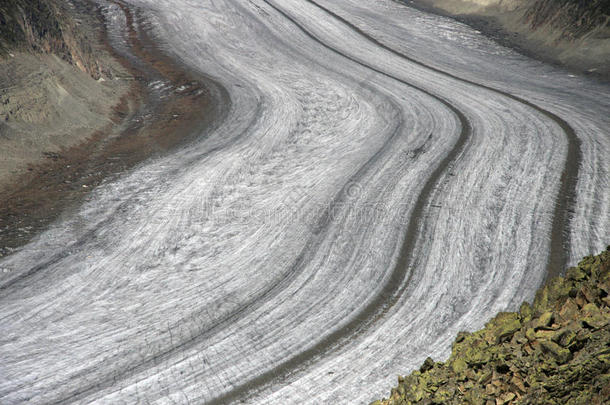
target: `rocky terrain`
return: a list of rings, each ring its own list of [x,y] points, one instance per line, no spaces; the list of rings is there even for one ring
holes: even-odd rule
[[[64,148],[80,143],[95,133],[113,124],[115,109],[124,99],[131,86],[131,74],[110,52],[102,38],[103,24],[96,9],[92,3],[81,1],[75,3],[58,1],[10,0],[0,5],[0,144],[3,154],[0,164],[0,191],[7,191],[16,178],[23,174],[29,165],[44,162],[47,158],[55,156]]]
[[[518,312],[501,313],[487,323],[484,329],[471,333],[462,332],[456,337],[450,358],[442,364],[428,357],[419,370],[408,376],[398,378],[398,386],[392,389],[390,399],[373,402],[377,405],[428,404],[604,404],[610,403],[610,295],[610,246],[606,251],[597,256],[586,257],[575,267],[568,269],[565,277],[557,277],[538,291],[533,304],[523,303]]]
[[[595,75],[607,79],[610,75],[610,0],[593,0],[589,1],[577,0],[413,0],[416,5],[455,17],[494,37],[504,44],[515,47],[524,53],[551,62],[562,64],[573,70]]]
[[[92,10],[91,4],[82,2],[78,3],[81,13],[77,12],[75,4],[68,1],[63,2],[52,0],[6,0],[0,7],[0,55],[4,56],[19,51],[34,51],[54,54],[97,79],[102,75],[100,62],[94,54],[92,43],[99,42],[91,30],[92,20],[89,14]]]

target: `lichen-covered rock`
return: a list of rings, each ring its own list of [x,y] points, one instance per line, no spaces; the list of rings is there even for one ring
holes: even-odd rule
[[[521,328],[520,316],[516,313],[500,313],[486,325],[486,331],[485,335],[488,343],[499,343],[505,340],[509,340],[515,332]]]
[[[551,341],[542,340],[540,343],[545,352],[550,353],[554,357],[556,361],[560,364],[566,363],[568,361],[572,358],[572,354],[569,350],[562,347],[556,343]]]
[[[472,333],[460,332],[453,345],[451,357],[444,363],[436,363],[428,357],[419,370],[406,377],[399,377],[399,385],[392,390],[390,399],[375,401],[374,405],[405,404],[587,404],[610,404],[610,247],[598,256],[585,257],[576,267],[568,269],[566,276],[554,279],[538,291],[533,304],[522,303],[518,313],[501,313],[488,322],[484,329]]]

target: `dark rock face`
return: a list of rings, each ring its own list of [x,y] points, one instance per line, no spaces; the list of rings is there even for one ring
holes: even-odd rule
[[[53,53],[82,70],[88,73],[96,79],[100,77],[100,68],[98,62],[93,56],[90,40],[74,19],[73,14],[67,7],[74,5],[54,0],[3,0],[0,4],[0,57],[5,57],[12,51],[28,51],[48,53]]]
[[[597,256],[586,257],[575,267],[568,269],[565,277],[555,278],[538,291],[533,304],[524,303],[518,312],[500,314],[487,323],[485,328],[473,333],[461,332],[453,345],[450,359],[444,363],[435,363],[429,358],[418,371],[406,377],[398,377],[399,386],[392,389],[390,399],[373,402],[378,405],[427,404],[484,404],[488,405],[515,404],[609,404],[610,398],[610,246],[606,251]]]
[[[531,28],[535,30],[544,25],[548,25],[558,30],[562,33],[560,38],[569,40],[579,38],[587,34],[596,28],[608,27],[610,23],[610,0],[537,0],[528,5],[524,14],[524,18]]]

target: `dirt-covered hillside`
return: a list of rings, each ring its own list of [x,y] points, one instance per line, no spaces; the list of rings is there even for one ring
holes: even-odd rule
[[[195,129],[202,125],[212,107],[201,76],[196,76],[162,52],[146,28],[146,23],[136,10],[121,2],[110,1],[102,7],[97,2],[88,0],[0,0],[0,257],[9,254],[47,226],[69,207],[75,205],[106,178],[117,175],[153,155],[164,153],[195,133]],[[163,90],[153,89],[152,83]]]
[[[1,0],[0,5],[0,148],[2,155],[0,162],[0,192],[13,189],[12,182],[27,170],[28,165],[47,160],[47,156],[57,154],[64,148],[82,142],[94,133],[111,124],[114,108],[129,89],[130,83],[124,80],[111,80],[117,77],[127,77],[128,73],[117,59],[112,57],[103,39],[103,23],[94,3],[83,0],[62,1],[58,0]]]

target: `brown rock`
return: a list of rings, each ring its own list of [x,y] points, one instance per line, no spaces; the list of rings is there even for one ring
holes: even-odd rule
[[[542,314],[538,318],[533,320],[533,324],[534,330],[545,328],[550,326],[553,320],[553,316],[552,312],[548,311]]]
[[[559,312],[559,316],[564,320],[575,319],[578,314],[579,308],[575,301],[573,300],[574,299],[568,298],[561,308]]]
[[[605,315],[600,313],[588,316],[587,316],[582,319],[582,323],[584,327],[592,329],[598,329],[602,328],[607,325],[610,321],[610,317],[604,316]]]
[[[582,281],[582,280],[586,279],[587,275],[584,271],[577,267],[572,267],[567,270],[566,275],[566,279],[576,281]]]
[[[585,285],[580,290],[583,295],[589,303],[592,303],[596,301],[597,295],[594,290]]]
[[[501,397],[501,398],[503,401],[503,403],[507,403],[513,400],[516,396],[514,393],[510,392],[505,392]]]
[[[575,303],[581,308],[588,303],[587,302],[587,301],[583,294],[579,291],[577,296],[575,299]]]
[[[557,331],[551,330],[539,330],[535,332],[535,338],[538,339],[550,340],[551,339],[555,336],[556,332]]]
[[[577,334],[577,330],[572,327],[565,327],[555,332],[554,336],[550,339],[558,344],[563,347],[568,347],[573,343],[575,339]]]
[[[600,309],[595,305],[596,304],[592,302],[587,304],[581,309],[582,315],[587,316],[591,315],[598,314],[600,313]]]
[[[551,354],[559,364],[563,364],[572,359],[572,353],[567,349],[563,348],[556,343],[551,341],[541,340],[540,344],[544,352]]]
[[[522,379],[518,376],[517,377],[516,375],[512,377],[511,382],[515,387],[523,393],[525,393],[527,390]]]

